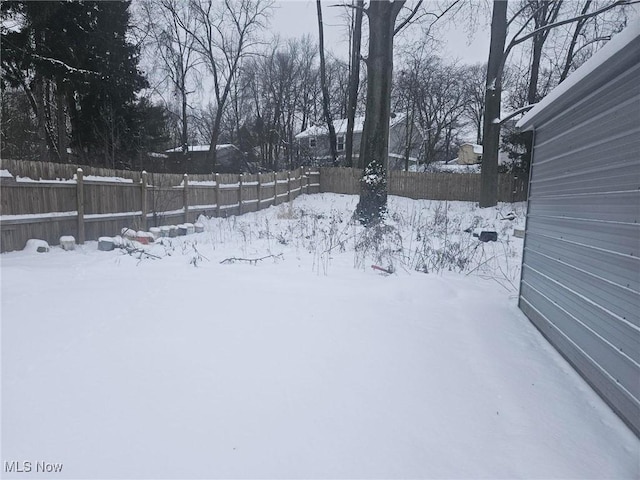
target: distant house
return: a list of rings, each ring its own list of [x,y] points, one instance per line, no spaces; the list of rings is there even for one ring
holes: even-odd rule
[[[524,250],[519,298],[519,306],[531,321],[629,426],[640,436],[640,263],[640,22],[632,22],[523,117],[518,124],[522,130],[533,130],[534,138]]]
[[[462,143],[459,148],[457,160],[457,165],[474,165],[482,163],[483,150],[483,146],[475,143]],[[500,150],[498,153],[498,165],[506,165],[511,163],[507,152]]]
[[[457,163],[460,165],[472,165],[480,163],[482,158],[483,149],[482,145],[475,144],[469,143],[463,143],[459,148]]]
[[[404,169],[407,154],[409,158],[409,165],[416,165],[420,149],[423,139],[416,125],[409,122],[405,113],[393,114],[390,120],[389,135],[389,154],[388,161],[389,169],[394,170]],[[296,135],[299,155],[303,163],[308,163],[319,166],[326,165],[331,165],[332,161],[330,149],[328,129],[326,125],[314,125]],[[344,165],[345,155],[347,123],[347,119],[340,119],[333,122],[336,134],[336,148],[338,155],[338,162]],[[356,117],[354,123],[353,148],[354,159],[358,158],[364,123],[364,117]]]
[[[209,150],[209,145],[193,145],[188,147],[187,154],[184,154],[181,147],[178,147],[165,151],[166,159],[163,159],[165,171],[172,173],[186,173],[203,174],[212,173],[214,169],[210,161],[206,160]],[[253,173],[257,170],[257,166],[247,161],[246,155],[233,144],[221,144],[216,146],[216,161],[215,172],[220,173]]]

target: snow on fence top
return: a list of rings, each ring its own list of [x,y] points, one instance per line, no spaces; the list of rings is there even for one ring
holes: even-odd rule
[[[184,183],[184,176],[173,174],[151,174],[152,182],[139,182],[146,176],[138,172],[130,172],[132,178],[125,178],[119,175],[121,171],[104,169],[105,175],[94,175],[102,171],[88,166],[82,183],[78,182],[78,167],[73,165],[53,165],[35,162],[11,163],[3,170],[1,178],[11,180],[15,169],[18,182],[3,182],[0,222],[2,233],[1,251],[24,249],[25,241],[36,234],[52,244],[57,244],[61,234],[73,234],[81,245],[86,240],[112,234],[113,227],[131,227],[134,223],[144,230],[155,222],[175,221],[178,216],[184,222],[196,220],[199,215],[240,214],[265,208],[278,203],[281,197],[295,198],[301,191],[295,181],[302,183],[305,193],[317,193],[319,184],[304,181],[302,168],[281,175],[293,176],[291,183],[286,180],[280,182],[290,185],[273,193],[274,182],[269,183],[258,183],[253,175],[220,174],[218,184],[211,179],[211,175],[196,175]],[[271,174],[262,178],[277,179],[278,175]],[[18,176],[16,172],[40,179]],[[247,180],[240,187],[239,178]],[[70,176],[57,179],[56,174]],[[43,181],[40,176],[54,179]]]

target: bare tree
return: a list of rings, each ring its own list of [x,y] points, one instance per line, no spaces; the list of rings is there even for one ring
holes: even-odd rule
[[[299,158],[295,135],[301,125],[303,130],[310,124],[319,120],[320,100],[319,74],[316,62],[318,53],[317,45],[312,42],[308,35],[299,39],[290,39],[284,44],[277,38],[272,41],[272,47],[248,60],[240,72],[240,93],[245,96],[238,101],[244,105],[243,121],[250,126],[246,130],[251,132],[260,151],[260,160],[265,167],[276,169],[284,165],[295,167]]]
[[[348,167],[354,165],[353,158],[353,136],[356,110],[357,106],[360,75],[361,42],[362,30],[362,23],[364,8],[364,0],[356,0],[354,5],[355,13],[353,16],[350,63],[348,89],[347,118],[347,126],[345,144],[345,162]]]
[[[369,50],[365,63],[367,67],[367,90],[365,119],[360,150],[360,157],[364,170],[361,182],[360,199],[356,209],[355,215],[363,225],[373,225],[381,220],[386,210],[387,194],[387,174],[390,101],[393,73],[393,37],[418,18],[432,16],[436,18],[430,25],[458,6],[461,0],[455,0],[438,14],[422,10],[422,0],[418,0],[396,24],[397,20],[406,3],[404,0],[390,2],[371,1],[365,11],[369,24]]]
[[[532,0],[526,0],[507,22],[507,1],[494,0],[494,5],[491,34],[490,56],[487,74],[487,90],[485,107],[481,193],[479,202],[481,207],[489,207],[497,204],[497,188],[498,154],[500,138],[500,109],[502,88],[502,80],[507,58],[514,48],[529,40],[533,40],[534,58],[539,45],[544,45],[550,30],[565,25],[573,24],[582,20],[597,16],[616,8],[622,8],[636,2],[632,0],[620,0],[609,2],[596,10],[576,15],[571,15],[563,19],[558,19],[559,0],[543,2]],[[539,58],[535,58],[531,65],[528,86],[528,101],[537,95]],[[520,20],[520,26],[509,42],[505,42],[507,29],[515,20]],[[528,31],[528,27],[533,24],[533,29]]]
[[[319,35],[320,78],[323,99],[322,103],[325,121],[327,125],[329,136],[330,152],[333,164],[337,166],[337,146],[335,129],[329,105],[330,105],[329,90],[328,91],[325,60],[324,41],[324,31],[323,26],[321,2],[320,0],[316,0]]]
[[[209,150],[207,157],[214,172],[216,168],[216,146],[218,142],[223,116],[233,84],[242,60],[255,52],[255,47],[259,44],[255,34],[264,27],[264,22],[268,16],[272,2],[268,0],[225,0],[221,2],[213,0],[192,0],[191,4],[195,17],[195,30],[191,32],[196,41],[199,52],[212,78],[215,103]]]
[[[359,157],[364,166],[360,197],[356,212],[357,218],[365,225],[371,225],[379,222],[386,210],[387,196],[387,176],[388,138],[390,111],[390,101],[393,67],[393,39],[396,27],[395,23],[405,1],[392,2],[371,2],[366,11],[369,23],[369,51],[365,62],[367,66],[367,90],[366,111]]]
[[[605,12],[599,16],[590,17],[586,16],[592,8],[598,8],[598,4],[591,0],[585,0],[576,13],[580,18],[574,25],[571,37],[560,72],[559,82],[564,81],[570,72],[578,66],[592,54],[593,49],[597,48],[610,39],[613,34],[617,33],[627,24],[627,6]]]
[[[394,111],[406,113],[407,121],[407,126],[405,133],[404,170],[409,172],[410,160],[410,153],[416,147],[413,144],[415,134],[414,129],[417,112],[417,102],[419,87],[419,76],[421,75],[416,68],[410,68],[416,64],[414,62],[406,68],[402,69],[396,77],[394,88],[392,92],[392,101],[395,105]]]
[[[440,58],[417,51],[413,56],[413,61],[410,75],[413,77],[410,97],[415,109],[416,121],[423,132],[424,140],[423,158],[426,164],[436,161],[451,159],[453,146],[457,131],[462,126],[465,109],[468,102],[464,80],[464,70],[455,63],[445,64]],[[398,82],[400,87],[403,82]]]
[[[150,34],[151,40],[148,45],[153,56],[161,60],[160,67],[163,75],[163,79],[169,83],[179,104],[179,142],[184,156],[188,155],[189,135],[189,103],[188,98],[194,91],[190,83],[192,74],[196,71],[199,61],[196,57],[195,45],[196,39],[190,32],[195,31],[195,17],[190,4],[179,0],[152,0],[141,3],[147,30]]]
[[[540,73],[540,65],[544,46],[552,29],[548,29],[542,28],[553,23],[557,20],[563,0],[527,0],[527,10],[532,20],[535,33],[531,39],[532,43],[531,47],[532,53],[530,64],[530,71],[527,95],[527,100],[529,104],[535,103],[539,100],[538,95],[538,84]]]
[[[466,117],[473,123],[476,134],[476,144],[482,144],[483,140],[482,134],[484,113],[484,97],[487,67],[487,64],[477,64],[466,67],[463,75],[466,100],[464,109]]]
[[[485,96],[485,106],[483,126],[483,157],[481,173],[481,191],[479,203],[479,207],[489,207],[497,204],[498,155],[500,136],[500,123],[495,121],[500,117],[501,104],[503,57],[507,32],[507,2],[502,0],[494,0],[493,5],[489,59],[487,69]]]

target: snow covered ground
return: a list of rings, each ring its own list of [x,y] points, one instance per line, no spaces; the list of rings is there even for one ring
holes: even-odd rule
[[[391,196],[388,227],[366,234],[348,220],[358,198],[324,193],[296,198],[295,202],[237,218],[204,220],[208,231],[146,247],[153,256],[97,251],[95,241],[68,252],[56,247],[44,255],[26,251],[1,254],[2,332],[2,460],[6,478],[42,478],[35,468],[45,463],[63,465],[56,478],[639,478],[640,442],[537,332],[516,306],[522,240],[512,237],[514,227],[523,228],[524,204],[480,210],[468,203],[415,201]],[[481,243],[464,229],[497,229],[499,242]],[[15,473],[24,464],[29,461],[31,473]],[[370,267],[374,264],[394,272],[390,275]]]

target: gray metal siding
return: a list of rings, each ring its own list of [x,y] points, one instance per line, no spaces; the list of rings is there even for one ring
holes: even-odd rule
[[[627,52],[613,70],[596,72],[588,81],[594,82],[589,92],[557,111],[544,113],[535,125],[534,159],[531,170],[530,192],[520,296],[520,308],[550,341],[618,413],[635,432],[640,435],[640,65]]]

